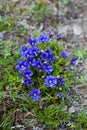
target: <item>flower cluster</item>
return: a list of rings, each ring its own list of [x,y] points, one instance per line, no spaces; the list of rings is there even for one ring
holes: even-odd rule
[[[21,75],[23,78],[23,82],[26,87],[30,88],[30,94],[29,94],[33,101],[34,100],[39,100],[41,97],[41,92],[40,94],[42,87],[35,84],[40,84],[35,82],[39,82],[42,80],[38,81],[38,75],[40,80],[42,76],[43,78],[44,76],[44,80],[42,77],[43,82],[41,83],[45,84],[45,86],[47,89],[52,88],[52,89],[57,88],[61,86],[63,89],[65,86],[65,82],[63,76],[61,74],[56,76],[53,74],[55,70],[54,64],[58,64],[56,62],[56,55],[53,55],[52,48],[47,47],[46,49],[41,49],[40,46],[41,45],[43,44],[48,45],[50,40],[50,37],[44,34],[42,35],[41,35],[37,38],[28,38],[29,46],[23,46],[21,50],[20,51],[22,60],[19,61],[16,67],[21,74]],[[59,54],[60,57],[65,60],[69,56],[69,52],[62,50]],[[73,58],[70,60],[70,64],[74,65],[76,64],[76,60],[77,59]],[[61,90],[59,91],[58,92],[57,97],[62,98],[63,95],[62,94]],[[57,40],[59,37],[59,40],[62,36],[60,33],[58,36],[57,34]],[[66,67],[65,65],[64,67]],[[30,86],[32,87],[29,87]]]

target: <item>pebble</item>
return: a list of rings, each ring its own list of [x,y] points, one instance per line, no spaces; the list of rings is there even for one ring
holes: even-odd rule
[[[73,101],[73,103],[74,107],[78,107],[79,105],[79,103],[77,101]]]
[[[66,34],[72,30],[70,26],[68,25],[66,25],[62,27],[58,27],[59,33],[61,33]]]
[[[75,24],[73,26],[73,31],[75,35],[81,35],[83,31],[82,30],[82,29],[79,25]]]
[[[75,113],[75,107],[73,106],[72,105],[69,109],[69,113],[72,113],[70,114]]]
[[[87,59],[85,59],[84,64],[85,71],[87,72]]]
[[[27,20],[25,19],[21,20],[23,21],[18,22],[18,26],[23,26],[27,29],[29,29],[29,25],[27,24]]]
[[[62,109],[65,111],[68,109],[67,105],[66,107],[65,105]]]
[[[83,29],[86,34],[87,32],[87,21],[83,23]]]
[[[40,128],[33,126],[33,130],[42,130],[44,129]]]
[[[12,2],[18,2],[20,0],[12,0]]]

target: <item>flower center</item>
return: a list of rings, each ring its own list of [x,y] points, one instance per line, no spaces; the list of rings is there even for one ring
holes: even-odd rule
[[[34,45],[34,41],[33,40],[32,45]]]
[[[23,64],[21,67],[24,68]]]
[[[26,74],[26,77],[28,77],[28,74]]]
[[[36,93],[34,93],[34,96],[36,96]]]
[[[49,80],[49,83],[52,83],[52,80]]]

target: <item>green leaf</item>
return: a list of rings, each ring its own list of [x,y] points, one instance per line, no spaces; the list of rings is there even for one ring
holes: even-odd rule
[[[66,5],[70,5],[71,4],[71,0],[63,0],[63,3]]]
[[[7,92],[1,91],[0,92],[0,100],[5,97],[6,93]]]
[[[87,53],[85,49],[84,48],[82,49],[76,48],[75,47],[74,52],[75,57],[79,59],[79,60],[83,59],[82,60],[86,58],[87,58]]]

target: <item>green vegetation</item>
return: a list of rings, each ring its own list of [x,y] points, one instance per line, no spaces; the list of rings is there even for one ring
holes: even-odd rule
[[[66,5],[70,5],[71,4],[71,0],[63,0],[63,3]]]
[[[45,72],[41,72],[41,68],[35,68],[36,66],[29,68],[33,71],[34,75],[32,78],[34,84],[30,86],[26,86],[22,83],[24,83],[21,73],[18,73],[16,67],[18,61],[28,59],[25,57],[21,57],[21,55],[19,51],[22,50],[22,45],[25,44],[30,49],[31,45],[24,43],[20,45],[14,41],[9,39],[5,41],[3,40],[0,41],[0,80],[1,78],[0,85],[0,130],[12,130],[12,126],[21,124],[21,122],[19,123],[15,121],[15,113],[19,110],[21,110],[25,116],[25,122],[23,122],[26,127],[31,126],[39,126],[39,125],[45,130],[57,130],[57,129],[65,124],[68,128],[70,130],[86,130],[87,128],[87,112],[86,110],[82,110],[82,112],[78,113],[71,114],[67,111],[69,110],[64,110],[65,106],[69,107],[71,98],[70,100],[68,94],[74,83],[77,73],[80,78],[75,82],[83,86],[87,86],[87,74],[82,74],[81,77],[77,71],[76,64],[76,63],[71,64],[71,59],[75,57],[74,61],[78,60],[79,61],[84,61],[87,57],[87,48],[82,49],[76,48],[74,50],[74,55],[72,55],[64,57],[61,55],[62,53],[65,49],[61,46],[56,38],[52,40],[52,37],[53,36],[48,36],[49,38],[51,37],[51,38],[47,43],[43,43],[43,37],[41,38],[42,42],[41,41],[36,44],[36,47],[39,47],[40,51],[39,55],[32,58],[36,58],[36,60],[41,60],[44,65],[49,62],[44,63],[40,56],[47,49],[51,49],[52,51],[52,55],[55,56],[55,62],[48,63],[53,67],[52,75],[57,78],[61,77],[64,80],[61,80],[62,84],[56,84],[56,86],[50,87],[45,85],[50,85],[45,82],[46,77],[50,75],[51,74]],[[52,11],[53,10],[50,10],[48,5],[39,2],[35,2],[33,7],[32,8],[28,8],[21,10],[27,15],[33,15],[33,18],[34,22],[42,21],[47,17],[45,16],[51,15]],[[11,17],[6,15],[0,17],[0,32],[3,32],[3,36],[5,31],[6,32],[10,33],[14,28],[16,24],[16,20],[11,18]],[[33,88],[41,89],[40,90],[40,95],[39,100],[33,100],[35,95],[31,95],[30,97],[30,93]],[[24,37],[27,35],[27,31],[25,27],[20,27],[15,30],[19,35],[20,37]],[[33,30],[31,36],[37,39],[39,38],[40,33],[41,32]],[[17,4],[13,4],[9,3],[8,5],[10,9],[11,12],[14,13],[14,9],[16,5]],[[67,6],[71,4],[71,0],[62,0],[63,3]],[[5,13],[6,9],[4,5],[0,10],[1,13]],[[73,94],[74,98],[73,100],[78,98],[78,96]],[[80,6],[78,2],[78,8],[80,8],[81,4]],[[55,0],[54,3],[58,2],[59,1]],[[74,69],[70,69],[72,65]],[[66,125],[70,122],[70,126]],[[48,40],[48,38],[47,39],[44,40]]]
[[[51,9],[49,9],[49,6],[47,6],[41,3],[37,2],[36,2],[32,10],[33,15],[34,13],[34,18],[36,21],[43,20],[44,19],[46,15],[48,15],[52,13]]]
[[[83,60],[87,58],[87,48],[80,49],[76,47],[75,49],[74,47],[74,54],[77,59],[78,57],[78,60]]]
[[[7,32],[11,32],[15,24],[15,20],[12,19],[8,16],[3,17],[5,18],[0,17],[0,31],[5,32],[3,31]]]

